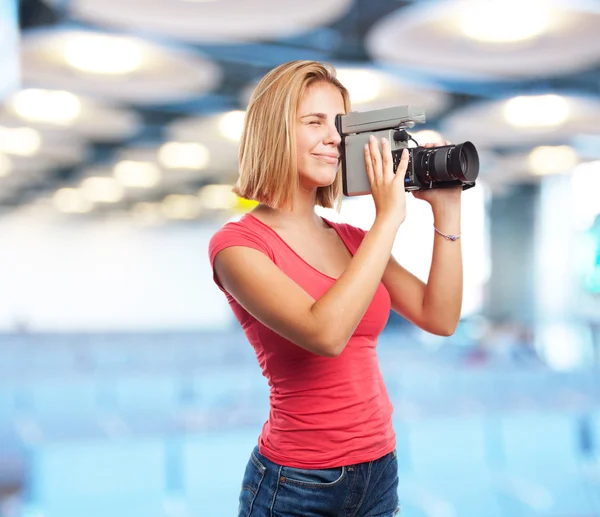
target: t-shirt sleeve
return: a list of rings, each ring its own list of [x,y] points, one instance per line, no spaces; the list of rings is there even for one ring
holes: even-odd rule
[[[213,235],[209,243],[209,258],[211,267],[213,271],[213,279],[217,286],[224,292],[226,292],[217,278],[214,268],[214,262],[215,258],[219,252],[229,247],[236,246],[241,246],[255,249],[265,254],[273,260],[272,252],[264,238],[241,225],[234,223],[228,223]]]
[[[367,231],[361,228],[344,223],[339,224],[339,228],[347,240],[353,248],[353,254],[358,249],[367,233]]]

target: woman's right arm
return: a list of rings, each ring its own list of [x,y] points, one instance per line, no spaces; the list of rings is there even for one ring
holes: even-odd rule
[[[397,176],[393,174],[389,145],[386,141],[382,143],[383,159],[376,142],[372,141],[365,151],[365,160],[377,213],[375,221],[346,269],[327,292],[316,301],[312,297],[279,269],[269,258],[257,250],[240,246],[228,247],[217,254],[214,263],[215,272],[221,284],[240,305],[259,321],[288,340],[309,351],[323,356],[334,357],[341,353],[358,325],[371,302],[388,263],[397,231],[405,216],[404,186],[403,181],[408,159],[406,153],[402,157]]]

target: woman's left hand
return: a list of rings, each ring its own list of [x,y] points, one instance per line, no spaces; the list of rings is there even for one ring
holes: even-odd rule
[[[413,196],[418,199],[424,200],[433,206],[439,203],[449,202],[453,203],[461,201],[462,189],[461,185],[456,187],[444,188],[436,188],[412,191]],[[445,141],[425,144],[422,147],[429,148],[450,145],[452,144],[448,141],[444,140]]]

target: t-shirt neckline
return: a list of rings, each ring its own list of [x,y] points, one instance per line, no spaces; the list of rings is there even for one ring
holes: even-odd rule
[[[332,277],[324,273],[310,264],[304,259],[283,239],[279,233],[266,223],[255,216],[251,213],[247,212],[244,217],[249,217],[261,226],[265,228],[271,233],[275,235],[278,240],[282,243],[303,263],[317,273],[326,278],[335,282],[337,278]],[[353,258],[355,252],[350,244],[340,230],[337,224],[321,216],[319,216],[322,220],[336,232]]]

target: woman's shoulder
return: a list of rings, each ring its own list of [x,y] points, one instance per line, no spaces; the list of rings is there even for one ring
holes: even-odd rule
[[[229,221],[216,231],[211,238],[209,244],[209,255],[212,263],[216,254],[228,247],[235,246],[245,246],[260,250],[270,255],[270,247],[268,243],[267,233],[263,227],[255,222],[253,217],[248,214],[244,214],[240,219],[233,221]]]

